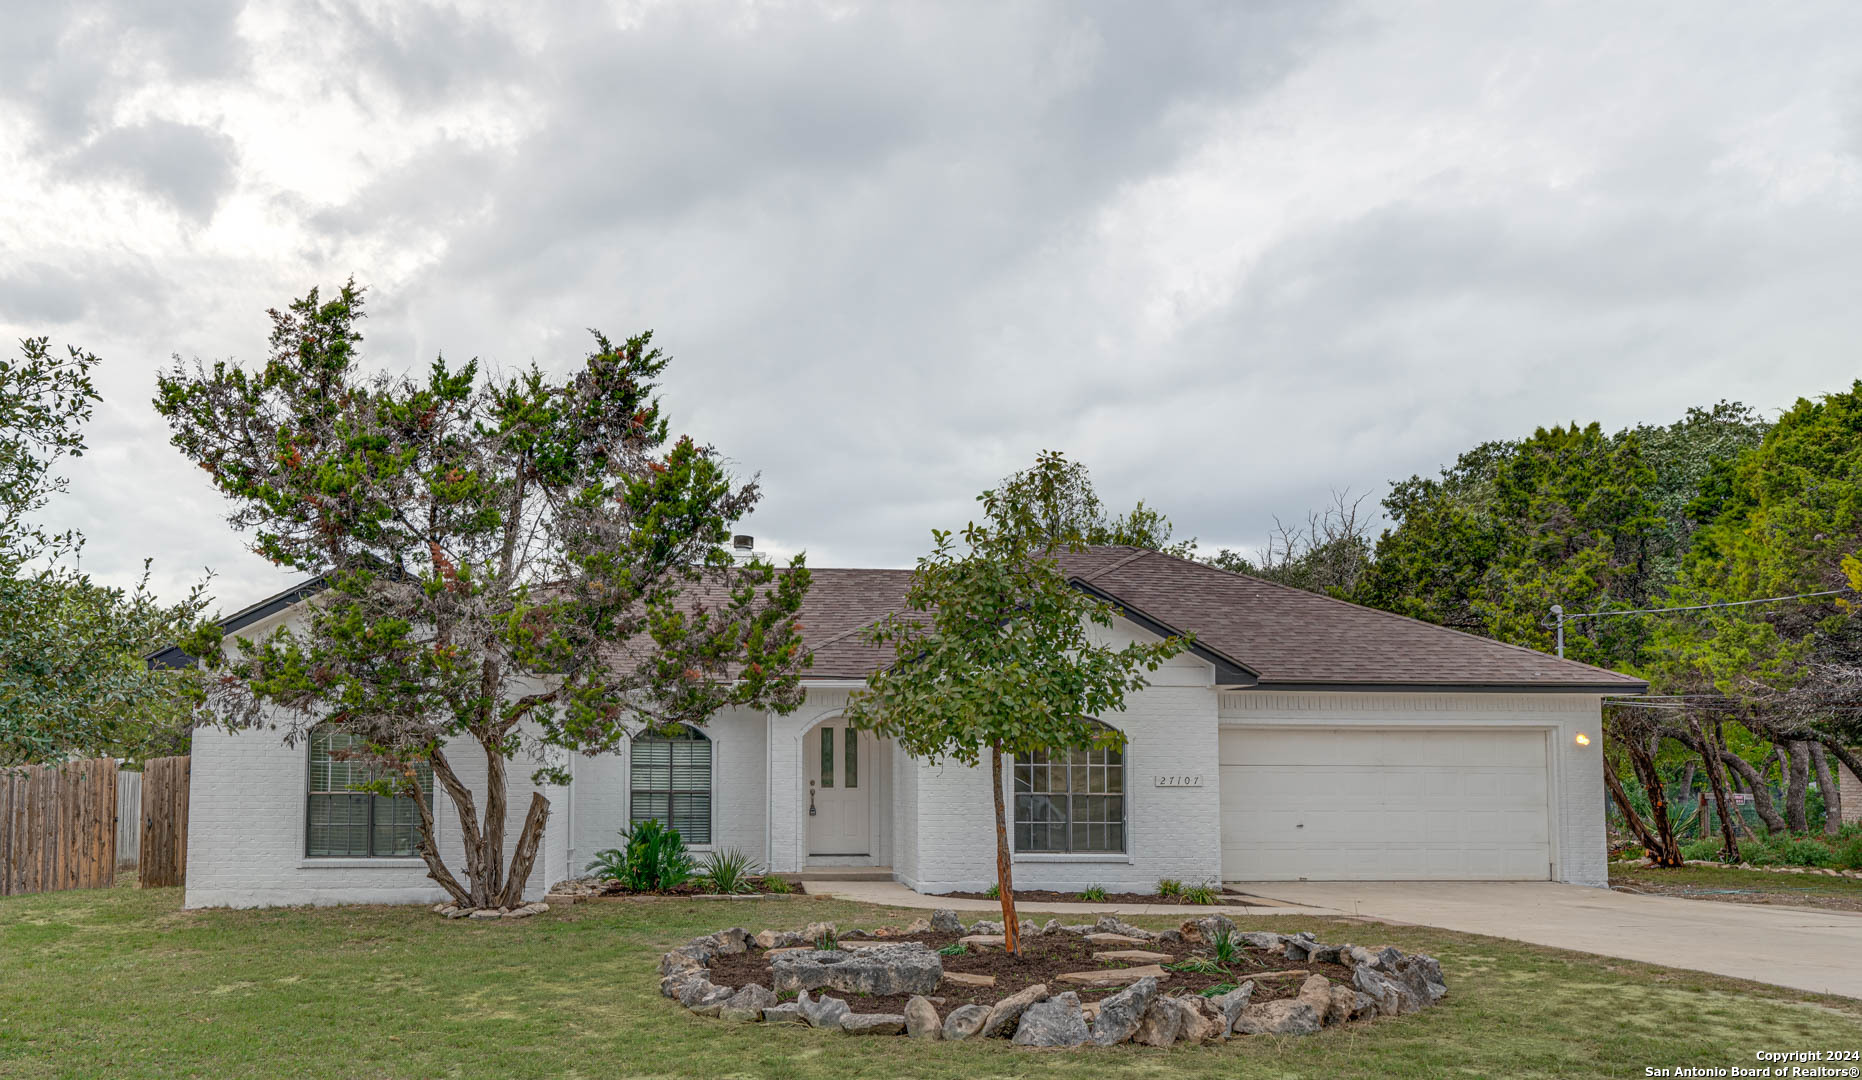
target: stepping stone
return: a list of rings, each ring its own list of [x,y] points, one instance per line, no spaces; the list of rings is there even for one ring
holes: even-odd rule
[[[1138,946],[1146,943],[1144,939],[1120,934],[1105,932],[1096,932],[1084,935],[1085,940],[1089,943],[1098,946],[1120,947],[1125,946]]]
[[[1149,976],[1162,982],[1171,976],[1157,964],[1138,967],[1062,974],[1055,977],[1054,982],[1067,985],[1085,987],[1104,987],[1127,986]]]
[[[1250,973],[1249,977],[1258,980],[1263,979],[1286,978],[1298,977],[1303,978],[1313,973],[1302,968],[1256,974]]]
[[[991,975],[975,974],[945,971],[943,975],[943,981],[957,985],[981,988],[993,988],[996,984],[996,977]]]
[[[981,952],[992,951],[1000,951],[1004,949],[1006,939],[1004,935],[973,934],[965,936],[959,939],[958,943],[972,950]]]
[[[1094,953],[1094,960],[1130,961],[1143,963],[1158,964],[1173,961],[1174,956],[1157,952],[1133,949],[1129,950],[1103,951]]]

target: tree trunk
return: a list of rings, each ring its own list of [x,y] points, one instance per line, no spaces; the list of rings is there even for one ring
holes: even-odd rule
[[[1822,746],[1818,743],[1807,743],[1810,760],[1824,807],[1823,832],[1829,836],[1836,836],[1841,832],[1842,812],[1840,786],[1835,779]]]
[[[1691,794],[1694,790],[1694,781],[1696,777],[1698,762],[1690,760],[1686,763],[1680,784],[1681,789],[1684,794]]]
[[[443,751],[435,749],[429,757],[436,781],[454,803],[461,828],[466,864],[465,868],[469,896],[465,899],[468,906],[479,908],[494,906],[491,895],[486,888],[486,876],[481,872],[483,847],[474,798],[468,787],[460,780]]]
[[[1768,830],[1775,832],[1787,831],[1787,823],[1776,811],[1767,782],[1759,770],[1737,754],[1723,748],[1720,752],[1721,761],[1743,779],[1753,799],[1754,809]]]
[[[1005,952],[1011,955],[1019,955],[1019,923],[1013,899],[1012,871],[1006,824],[1002,755],[999,748],[991,747],[990,762],[993,781],[997,866],[997,880],[1005,940]]]
[[[418,809],[421,840],[418,853],[428,867],[428,876],[434,880],[461,906],[472,906],[471,894],[460,885],[438,854],[434,817],[430,805],[429,797],[416,789],[414,797]]]
[[[546,821],[549,815],[549,801],[539,792],[533,792],[531,803],[516,845],[500,906],[515,908],[523,903],[523,891],[531,873]]]
[[[1791,833],[1808,833],[1808,819],[1806,807],[1809,768],[1807,744],[1801,740],[1790,740],[1785,744],[1780,744],[1778,748],[1781,762],[1788,763],[1789,767],[1785,772],[1786,788],[1786,820]]]
[[[494,903],[501,893],[503,884],[503,834],[507,805],[506,778],[503,754],[491,741],[482,742],[487,764],[486,795],[480,868],[485,880],[485,896]]]
[[[1729,804],[1718,754],[1717,730],[1711,734],[1691,715],[1687,721],[1699,745],[1696,749],[1701,752],[1706,769],[1709,785],[1720,820],[1723,848],[1721,853],[1723,861],[1738,862],[1740,857],[1732,815],[1734,811]]]
[[[1682,865],[1678,845],[1666,798],[1651,750],[1631,740],[1624,740],[1633,769],[1649,798],[1657,844],[1648,852],[1653,865],[1664,867],[1674,867]]]
[[[1627,796],[1614,766],[1606,759],[1604,763],[1604,775],[1608,789],[1624,816],[1627,824],[1652,859],[1659,842],[1646,823],[1640,818]]]

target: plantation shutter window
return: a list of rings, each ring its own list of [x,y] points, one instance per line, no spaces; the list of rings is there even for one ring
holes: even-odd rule
[[[654,819],[677,831],[687,844],[702,845],[711,843],[712,758],[710,741],[698,731],[683,726],[663,734],[633,739],[630,752],[630,821],[635,824]]]
[[[1019,852],[1062,853],[1121,853],[1125,851],[1125,792],[1122,751],[1110,747],[1085,750],[1038,752],[1017,756],[1013,765],[1015,850]]]
[[[362,750],[363,740],[338,728],[323,726],[311,733],[307,808],[306,851],[307,857],[411,857],[417,853],[419,840],[419,808],[410,796],[385,797],[353,789],[381,777],[365,762],[345,755]],[[430,767],[418,763],[416,773],[422,799],[431,799],[433,781]]]

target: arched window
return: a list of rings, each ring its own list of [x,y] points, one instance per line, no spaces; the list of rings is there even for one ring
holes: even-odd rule
[[[411,797],[384,797],[352,789],[378,776],[365,761],[353,755],[361,750],[362,739],[335,726],[322,725],[312,731],[309,741],[306,853],[307,857],[406,857],[416,854],[419,838],[419,810]],[[418,762],[415,767],[422,798],[431,800],[433,782],[430,767]]]
[[[1015,849],[1019,852],[1082,853],[1122,853],[1126,851],[1125,821],[1126,809],[1123,753],[1117,748],[1096,748],[1088,750],[1041,752],[1016,756],[1014,764],[1014,811]]]
[[[635,824],[655,818],[677,831],[687,844],[702,845],[711,843],[712,753],[708,737],[682,724],[664,733],[632,739],[630,755],[630,821]]]

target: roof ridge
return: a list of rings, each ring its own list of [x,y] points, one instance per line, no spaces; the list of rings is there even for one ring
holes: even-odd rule
[[[1528,655],[1560,665],[1568,665],[1586,669],[1629,682],[1643,682],[1634,676],[1492,638],[1485,637],[1421,619],[1272,581],[1253,575],[1228,570],[1195,560],[1147,549],[1144,553],[1187,564],[1211,572],[1235,577],[1272,588],[1312,597],[1332,604],[1386,618],[1398,620]]]
[[[1104,545],[1108,547],[1128,547],[1133,548],[1132,554],[1108,566],[1084,575],[1078,575],[1081,579],[1089,582],[1104,574],[1111,572],[1141,558],[1150,552],[1150,549],[1129,545]]]

